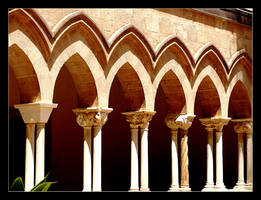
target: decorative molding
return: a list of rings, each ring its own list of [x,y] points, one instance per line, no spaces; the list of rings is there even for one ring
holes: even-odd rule
[[[153,115],[157,112],[153,111],[136,111],[132,112],[127,112],[121,113],[126,116],[126,121],[129,123],[131,128],[139,128],[137,127],[144,128],[148,128],[149,122],[152,119]]]
[[[195,116],[196,115],[185,115],[181,114],[181,115],[177,113],[169,113],[165,118],[165,122],[168,127],[172,130],[178,130],[179,128],[183,130],[188,130],[192,124],[193,120]]]
[[[203,118],[199,119],[202,124],[203,125],[207,128],[205,129],[216,129],[216,131],[221,132],[223,128],[223,126],[228,124],[231,119],[231,118],[214,117],[210,117],[212,118]]]
[[[234,131],[239,134],[240,133],[252,133],[252,119],[248,118],[246,119],[237,119],[231,120],[233,123]]]
[[[76,118],[76,122],[77,122],[79,126],[86,127],[99,126],[103,126],[106,122],[108,118],[108,114],[114,109],[108,108],[102,108],[91,107],[87,108],[79,108],[73,109],[73,112],[77,115]]]

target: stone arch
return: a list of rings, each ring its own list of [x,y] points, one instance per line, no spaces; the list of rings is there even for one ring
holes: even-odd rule
[[[10,11],[9,12],[9,25],[8,29],[9,35],[14,32],[18,31],[18,30],[29,39],[32,44],[33,42],[33,44],[44,58],[44,59],[46,63],[50,55],[50,44],[48,38],[35,19],[28,14],[26,10],[22,9],[14,9]],[[23,45],[27,45],[25,41]]]
[[[203,111],[203,115],[206,117],[212,117],[216,116],[220,117],[220,116],[224,117],[224,107],[225,105],[219,100],[224,99],[225,99],[226,96],[224,88],[222,83],[218,75],[214,69],[210,66],[206,66],[202,71],[197,78],[194,85],[193,86],[192,98],[191,99],[193,103],[193,111],[195,108],[196,95],[198,95],[200,101],[202,105]],[[213,99],[209,100],[210,96]],[[192,108],[191,106],[190,109]]]
[[[170,106],[172,109],[176,107],[176,112],[188,113],[187,112],[187,100],[190,96],[191,90],[190,84],[184,71],[182,67],[173,59],[164,64],[164,65],[158,73],[153,83],[154,89],[155,87],[155,93],[154,91],[155,96],[154,100],[155,102],[156,95],[159,85],[161,85],[166,96],[167,100],[168,103],[169,101]],[[177,94],[179,98],[175,100],[176,96]]]
[[[251,106],[252,107],[250,99],[248,93],[247,89],[241,80],[237,80],[237,82],[235,83],[230,95],[228,107],[228,116],[234,119],[235,118],[251,118],[252,112]]]
[[[168,37],[164,40],[157,46],[156,57],[157,57],[156,64],[154,71],[155,74],[157,74],[168,60],[173,59],[181,65],[189,81],[192,79],[193,75],[192,66],[194,66],[194,62],[193,57],[192,57],[190,52],[184,43],[177,37],[169,36],[171,37]]]
[[[71,76],[76,90],[78,95],[78,107],[94,107],[98,105],[98,99],[95,81],[89,67],[83,59],[78,53],[76,53],[70,57],[64,64]]]
[[[106,78],[106,83],[103,92],[106,102],[103,103],[108,106],[109,95],[111,86],[114,79],[118,73],[119,70],[123,67],[124,67],[121,71],[121,72],[125,71],[127,73],[126,74],[122,76],[122,80],[127,82],[125,83],[131,83],[136,85],[137,86],[136,90],[135,88],[132,89],[139,91],[139,97],[144,96],[144,101],[139,109],[146,109],[150,110],[153,109],[152,98],[153,93],[152,88],[150,77],[147,72],[141,61],[130,51],[127,51],[117,59],[117,60],[113,65],[110,70]],[[131,96],[131,94],[130,93],[130,98],[135,98],[138,96]],[[137,105],[134,109],[138,109]],[[127,93],[127,87],[125,90]],[[125,84],[126,87],[129,85]]]
[[[9,47],[9,52],[8,56],[9,60],[9,68],[14,75],[17,81],[19,89],[20,97],[20,103],[32,103],[37,102],[41,100],[41,94],[38,79],[36,73],[32,64],[30,60],[23,50],[20,48],[15,44],[13,44],[13,45]]]
[[[206,66],[212,66],[218,75],[221,81],[223,86],[226,88],[227,86],[227,75],[229,71],[227,64],[225,60],[220,52],[215,46],[210,43],[207,43],[207,44],[200,48],[200,50],[195,54],[196,62],[194,72],[194,78],[191,83],[192,83],[193,86],[195,82],[197,78],[197,77]]]
[[[132,26],[126,29],[122,30],[121,34],[120,34],[116,32],[115,34],[110,40],[111,45],[109,51],[110,51],[108,64],[104,70],[105,76],[107,76],[115,62],[124,54],[127,52],[130,52],[137,57],[145,68],[149,76],[153,78],[154,75],[153,70],[152,55],[153,55],[152,51],[153,51],[151,47],[149,46],[148,48],[148,42],[142,43],[146,41],[144,36]],[[114,39],[112,43],[112,39],[113,38]]]
[[[228,115],[233,117],[234,118],[251,117],[252,113],[252,74],[251,61],[245,51],[243,50],[234,55],[235,58],[231,61],[231,70],[229,74],[229,83],[226,93],[227,91],[227,109]]]
[[[39,101],[49,102],[49,97],[48,99],[49,93],[48,84],[45,84],[46,81],[49,82],[49,77],[48,79],[49,72],[47,64],[44,57],[39,49],[27,34],[18,27],[15,29],[10,30],[8,37],[9,41],[9,54],[10,52],[10,47],[17,49],[19,51],[21,50],[26,57],[27,57],[31,64],[36,75],[40,90],[41,95],[39,100],[38,98],[38,102]]]
[[[88,88],[89,91],[88,94],[91,94],[92,98],[88,100],[84,97],[81,97],[80,104],[85,105],[99,105],[102,97],[102,93],[99,93],[104,85],[104,74],[102,68],[99,63],[95,56],[86,44],[82,40],[78,40],[68,46],[60,53],[55,61],[51,70],[52,79],[52,83],[50,89],[52,96],[54,89],[56,79],[60,70],[68,60],[71,65],[75,67],[70,68],[72,71],[74,78],[77,83],[76,84],[81,93],[85,94],[87,89],[87,88],[90,83],[92,89]],[[73,62],[80,62],[82,66],[77,67]],[[86,77],[93,77],[93,79],[85,80]],[[95,95],[95,91],[97,91],[97,101]],[[93,89],[95,84],[96,90]],[[91,103],[91,99],[94,101]],[[82,77],[79,79],[77,78]]]
[[[97,60],[100,66],[104,69],[107,63],[107,59],[105,54],[104,49],[96,35],[92,29],[88,25],[85,21],[80,20],[73,23],[69,25],[64,29],[62,33],[59,34],[56,39],[53,45],[52,52],[48,65],[50,69],[51,70],[55,62],[60,54],[60,52],[63,52],[67,47],[76,42],[81,41],[84,45],[90,49],[89,51],[95,56],[95,60]]]

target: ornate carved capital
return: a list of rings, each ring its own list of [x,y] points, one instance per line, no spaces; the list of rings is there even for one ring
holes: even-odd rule
[[[132,112],[125,112],[121,114],[125,115],[126,120],[130,125],[131,128],[139,128],[137,127],[144,128],[148,128],[149,122],[152,119],[153,115],[157,112],[153,111],[136,111]]]
[[[201,121],[202,125],[204,125],[207,130],[216,129],[216,131],[220,132],[221,131],[222,131],[224,125],[227,125],[231,118],[219,118],[214,117],[210,118],[204,118],[198,119]]]
[[[73,109],[73,111],[76,115],[76,120],[79,126],[86,127],[98,126],[102,126],[106,123],[108,114],[113,110],[110,108],[96,108],[90,107],[88,108],[81,108]]]
[[[183,130],[188,130],[190,127],[192,123],[195,116],[196,115],[182,115],[175,113],[169,113],[165,118],[165,122],[168,127],[172,130],[178,130],[178,128],[182,129]]]
[[[236,119],[232,120],[232,121],[234,125],[234,131],[237,133],[252,133],[252,119]]]

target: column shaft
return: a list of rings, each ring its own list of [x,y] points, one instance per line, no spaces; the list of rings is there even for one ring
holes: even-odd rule
[[[171,185],[169,190],[172,191],[178,190],[179,186],[179,182],[178,165],[178,152],[177,135],[178,131],[176,130],[172,130],[171,133]]]
[[[101,130],[101,126],[94,126],[93,129],[93,136],[94,134],[93,143],[93,191],[100,191],[102,190],[101,185],[101,146],[102,148],[101,143],[102,135]]]
[[[246,134],[247,138],[247,148],[246,146],[247,150],[247,182],[246,184],[251,187],[252,187],[253,180],[252,177],[253,173],[252,168],[253,157],[252,152],[253,151],[252,148],[252,133],[248,133]]]
[[[181,190],[190,190],[189,185],[189,174],[188,167],[189,163],[188,154],[188,137],[187,135],[188,131],[186,130],[181,130],[181,163]]]
[[[139,189],[139,171],[138,154],[138,128],[131,128],[131,176],[130,191],[138,191]]]
[[[216,184],[215,188],[220,189],[226,188],[225,187],[223,181],[223,146],[222,131],[216,131]]]
[[[41,181],[42,181],[45,175],[45,123],[37,123],[36,128],[36,165],[35,184],[37,184]]]
[[[149,172],[148,163],[148,128],[141,128],[141,186],[140,190],[143,191],[149,191],[149,181],[148,170]]]
[[[236,185],[239,186],[243,186],[244,184],[244,150],[243,133],[238,133],[238,180]]]
[[[213,176],[214,172],[213,161],[213,129],[210,129],[206,131],[208,132],[207,135],[207,179],[205,187],[206,189],[213,188],[214,188],[214,181]]]
[[[92,189],[92,169],[91,152],[91,127],[83,127],[84,133],[84,135],[83,140],[84,138],[83,145],[83,182],[83,191],[91,191]]]
[[[25,191],[30,191],[34,186],[34,144],[35,124],[33,123],[27,123],[26,126],[26,146],[25,165]]]

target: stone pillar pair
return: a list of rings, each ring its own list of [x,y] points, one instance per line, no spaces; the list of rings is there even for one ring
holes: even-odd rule
[[[237,133],[238,137],[238,180],[235,187],[234,186],[233,190],[248,190],[252,191],[253,187],[252,174],[252,119],[235,119],[233,120],[232,120],[234,127],[234,131]],[[247,181],[245,184],[244,175],[244,135],[242,134],[246,134],[246,147],[247,155],[246,153],[247,159]]]
[[[41,103],[30,103],[26,104],[18,104],[13,106],[18,109],[21,115],[26,126],[26,140],[25,163],[25,176],[24,183],[25,191],[29,191],[44,178],[45,174],[45,126],[53,109],[57,107],[57,104]],[[35,125],[36,126],[36,146],[35,144]],[[36,147],[36,156],[34,156],[35,151],[35,145]],[[34,157],[37,158],[34,165]]]
[[[214,117],[210,118],[203,118],[199,119],[204,126],[207,131],[207,179],[206,184],[203,190],[201,191],[224,191],[226,190],[225,186],[223,182],[223,141],[222,137],[223,133],[222,130],[224,125],[227,125],[230,120],[230,118],[217,118]],[[213,133],[215,129],[216,135],[216,184],[214,184],[214,180],[213,178],[214,174],[213,157]]]
[[[192,123],[195,116],[196,115],[180,115],[172,113],[170,113],[166,116],[165,121],[166,125],[171,129],[171,187],[170,185],[169,191],[191,191],[189,184],[189,172],[188,168],[189,164],[188,153],[188,130],[190,127]],[[179,187],[178,160],[178,132],[180,135],[180,166],[181,178],[180,185]]]
[[[149,178],[148,157],[148,129],[149,123],[156,112],[152,111],[136,111],[132,112],[127,112],[121,113],[126,117],[126,121],[130,124],[131,140],[131,174],[130,187],[129,191],[150,191],[149,186]],[[141,168],[140,172],[141,174],[140,181],[141,185],[139,189],[139,162],[138,140],[138,136],[139,130],[140,128],[141,140]]]
[[[102,191],[101,174],[102,167],[101,163],[102,157],[102,126],[106,123],[108,114],[113,110],[111,108],[89,107],[87,108],[77,108],[72,110],[76,115],[76,120],[79,126],[83,127],[83,185],[83,191]],[[92,136],[93,138],[93,153],[92,150]],[[93,154],[93,163],[92,160],[92,152]]]

